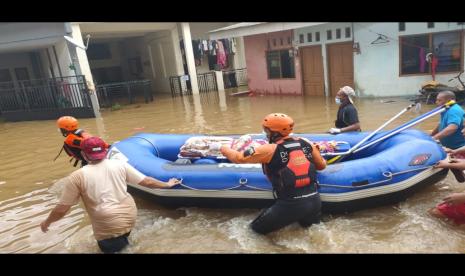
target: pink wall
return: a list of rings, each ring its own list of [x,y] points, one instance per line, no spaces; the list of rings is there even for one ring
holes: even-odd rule
[[[245,56],[247,68],[248,82],[249,89],[255,93],[270,94],[279,94],[302,95],[302,85],[300,64],[300,60],[299,56],[294,56],[295,68],[295,79],[268,79],[266,59],[266,52],[268,49],[268,39],[270,42],[270,50],[287,49],[293,47],[288,42],[288,37],[290,38],[292,44],[292,31],[275,32],[274,33],[262,34],[244,37],[245,52]],[[276,46],[273,46],[272,40],[276,38]],[[283,40],[283,45],[281,45],[281,37]]]

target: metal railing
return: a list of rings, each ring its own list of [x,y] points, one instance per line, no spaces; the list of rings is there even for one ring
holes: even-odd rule
[[[172,97],[176,96],[191,95],[192,91],[190,82],[188,74],[183,76],[172,76],[169,78]],[[218,91],[218,87],[215,72],[211,71],[206,73],[197,74],[197,81],[199,89],[199,93],[205,93],[214,91]]]
[[[212,71],[207,73],[197,74],[197,76],[199,89],[199,93],[203,93],[215,91],[218,91],[218,89],[216,77],[215,73]]]
[[[97,94],[99,101],[100,106],[105,107],[111,107],[116,100],[127,98],[130,104],[134,103],[136,96],[143,95],[146,103],[153,100],[153,95],[151,85],[151,80],[135,80],[133,81],[119,82],[104,84],[97,85],[96,88]]]
[[[28,80],[13,82],[0,82],[0,111],[29,111],[48,110],[66,108],[72,108],[91,107],[91,102],[86,81],[84,76],[72,76],[68,77],[64,77],[45,79]]]
[[[244,86],[248,84],[247,75],[247,70],[246,68],[242,68],[240,69],[224,71],[223,72],[223,79],[224,85],[226,89],[229,88],[235,87]]]
[[[173,97],[178,96],[189,95],[192,93],[191,89],[190,82],[187,75],[183,75],[185,76],[172,76],[169,78],[171,93]]]

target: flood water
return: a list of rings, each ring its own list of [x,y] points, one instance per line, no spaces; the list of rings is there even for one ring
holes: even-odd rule
[[[254,209],[236,209],[232,210],[193,208],[170,209],[134,196],[138,207],[137,225],[130,235],[130,246],[123,252],[162,253],[195,253],[199,252],[226,253],[279,253],[400,252],[465,252],[465,229],[429,216],[427,210],[440,202],[448,193],[462,191],[463,187],[449,174],[446,179],[417,193],[406,201],[396,205],[381,207],[338,216],[324,216],[321,224],[304,229],[297,225],[292,225],[267,236],[260,236],[252,232],[248,225],[261,211]],[[45,234],[40,231],[39,223],[44,220],[57,201],[56,195],[48,190],[56,181],[75,170],[64,153],[53,163],[64,139],[57,130],[54,120],[11,123],[0,122],[0,253],[33,253],[40,252],[63,253],[96,253],[100,252],[94,239],[88,217],[81,204],[74,206],[62,220],[55,222]],[[261,133],[260,120],[267,114],[273,112],[283,112],[293,117],[296,123],[295,132],[312,133],[323,132],[332,127],[337,111],[334,99],[293,96],[273,96],[235,97],[214,92],[204,95],[172,98],[158,96],[153,103],[128,105],[116,111],[104,110],[100,119],[80,119],[81,128],[112,143],[138,132],[224,134]],[[357,99],[355,103],[358,109],[363,130],[374,130],[409,104],[408,99],[391,98],[387,99]],[[430,132],[438,122],[437,116],[422,123],[418,128]],[[387,129],[420,115],[412,111],[405,114]],[[421,114],[434,107],[422,105]]]

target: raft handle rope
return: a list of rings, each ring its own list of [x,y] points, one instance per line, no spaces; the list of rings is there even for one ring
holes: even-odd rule
[[[361,186],[347,186],[328,184],[322,184],[318,183],[318,186],[324,187],[328,187],[346,189],[359,189],[371,186],[376,186],[376,185],[391,181],[393,177],[399,175],[407,173],[412,172],[429,169],[433,168],[433,165],[429,166],[418,168],[402,171],[395,173],[389,172],[383,172],[382,175],[388,179],[383,180]],[[246,185],[247,179],[241,178],[238,182],[242,184],[229,188],[213,190],[207,190],[194,188],[187,185],[181,182],[179,185],[187,189],[207,192],[224,191],[233,190],[242,186],[255,190],[264,191],[272,191],[272,189],[259,188],[254,186]],[[245,183],[244,180],[245,179]]]
[[[371,183],[366,185],[358,186],[347,186],[328,184],[318,184],[319,186],[324,187],[338,188],[347,189],[359,189],[372,186],[376,186],[376,185],[391,181],[393,177],[399,175],[416,171],[424,170],[429,169],[433,167],[433,165],[429,166],[413,169],[402,171],[395,173],[389,172],[391,171],[385,172],[383,172],[382,175],[387,178],[387,179]]]
[[[187,185],[181,182],[179,185],[187,189],[193,190],[211,192],[220,191],[224,191],[233,190],[242,187],[246,187],[254,190],[265,191],[273,191],[270,189],[268,189],[256,187],[248,185],[247,186],[248,181],[247,178],[240,178],[239,181],[239,185],[237,185],[233,187],[221,189],[211,190],[207,190],[194,188]]]
[[[159,157],[160,157],[159,151],[157,147],[149,140],[143,137],[137,136],[133,136],[133,138],[138,138],[142,139],[146,141],[153,146],[156,152],[158,158]]]

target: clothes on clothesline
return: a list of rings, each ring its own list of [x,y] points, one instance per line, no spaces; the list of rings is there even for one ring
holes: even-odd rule
[[[235,38],[230,39],[210,40],[201,39],[193,40],[192,41],[193,52],[196,66],[201,66],[203,58],[207,55],[208,61],[209,69],[214,70],[219,69],[215,67],[219,67],[221,69],[228,67],[228,56],[236,53],[237,51]],[[181,53],[183,56],[183,63],[186,64],[185,49],[183,40],[180,41]]]

